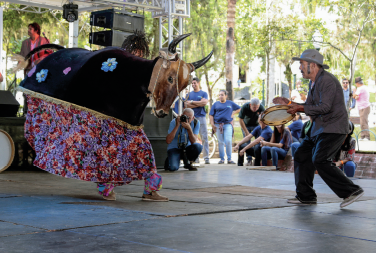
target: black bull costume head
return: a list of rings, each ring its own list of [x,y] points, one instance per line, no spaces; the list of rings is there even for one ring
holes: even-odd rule
[[[203,59],[193,63],[187,63],[179,59],[176,50],[177,44],[191,34],[185,34],[174,39],[170,44],[167,52],[161,51],[160,56],[152,60],[143,59],[126,52],[120,48],[110,47],[93,52],[80,48],[62,49],[48,56],[29,72],[28,77],[22,82],[20,90],[25,92],[29,91],[39,93],[60,100],[87,108],[137,126],[142,124],[144,111],[150,100],[154,100],[155,105],[154,114],[158,117],[166,116],[172,104],[180,91],[187,87],[191,79],[191,72],[205,64],[212,57],[213,52]]]

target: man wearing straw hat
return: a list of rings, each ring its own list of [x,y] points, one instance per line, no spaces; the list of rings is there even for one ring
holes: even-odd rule
[[[273,103],[278,104],[287,104],[290,108],[287,112],[291,114],[298,112],[303,112],[312,118],[312,125],[310,135],[307,135],[296,151],[295,155],[294,168],[296,191],[296,198],[288,200],[288,203],[303,204],[317,204],[317,196],[313,187],[313,181],[316,169],[324,181],[334,192],[339,197],[344,199],[340,206],[342,208],[352,203],[361,197],[364,193],[363,189],[348,179],[332,160],[344,141],[349,131],[349,121],[344,100],[342,88],[340,83],[335,76],[325,70],[329,68],[327,65],[323,64],[323,57],[317,50],[309,49],[304,51],[300,57],[293,57],[293,60],[300,61],[300,69],[304,79],[310,79],[308,96],[305,104],[299,104],[280,97],[273,99]]]

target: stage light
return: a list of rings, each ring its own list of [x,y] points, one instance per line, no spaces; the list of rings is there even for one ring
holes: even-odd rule
[[[71,3],[67,4],[64,4],[63,7],[63,18],[67,20],[69,22],[73,22],[77,20],[78,18],[78,5]]]

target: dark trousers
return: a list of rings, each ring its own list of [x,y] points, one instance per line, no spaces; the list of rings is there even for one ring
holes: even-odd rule
[[[180,163],[180,159],[183,159],[184,150],[177,148],[173,148],[175,149],[169,149],[167,153],[168,153],[169,170],[174,171],[178,170],[179,168]],[[186,156],[188,160],[188,161],[184,161],[185,164],[189,161],[195,161],[198,157],[201,152],[203,147],[200,143],[195,143],[185,148],[187,149],[186,150]]]
[[[239,156],[239,151],[238,153],[238,165],[243,165],[244,161],[244,156],[242,157]],[[247,129],[249,133],[253,133],[252,132],[257,126],[257,125],[255,126],[246,126]],[[246,155],[247,157],[247,161],[250,162],[252,161],[252,156],[247,153]],[[245,145],[242,147],[244,147],[249,144],[250,144],[251,141],[249,141],[241,145]],[[245,133],[242,128],[241,128],[243,136],[243,138],[246,136]],[[242,159],[242,163],[239,163],[239,159]]]
[[[315,171],[316,169],[319,175],[338,197],[342,198],[346,198],[351,195],[354,191],[358,190],[360,187],[347,178],[344,174],[332,161],[337,153],[346,137],[344,134],[333,134],[323,133],[311,138],[307,136],[300,145],[296,151],[294,161],[294,172],[297,196],[304,201],[316,200],[317,196],[313,188],[313,182]]]
[[[248,156],[252,157],[256,157],[255,158],[254,166],[260,166],[261,158],[261,148],[259,143],[251,148],[246,150],[246,154],[248,159]],[[243,156],[239,156],[239,152],[246,146],[249,145],[245,143],[241,145],[238,152],[238,165],[241,166],[244,164],[244,154]]]

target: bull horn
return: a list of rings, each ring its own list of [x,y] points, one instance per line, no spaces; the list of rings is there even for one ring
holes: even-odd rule
[[[213,51],[211,51],[211,53],[209,55],[202,59],[196,62],[191,63],[195,68],[196,69],[197,69],[207,63],[213,54]]]
[[[169,45],[168,50],[170,53],[175,54],[176,52],[176,48],[179,43],[187,37],[191,35],[191,33],[187,33],[189,34],[184,34],[177,37],[172,40],[172,41]]]

